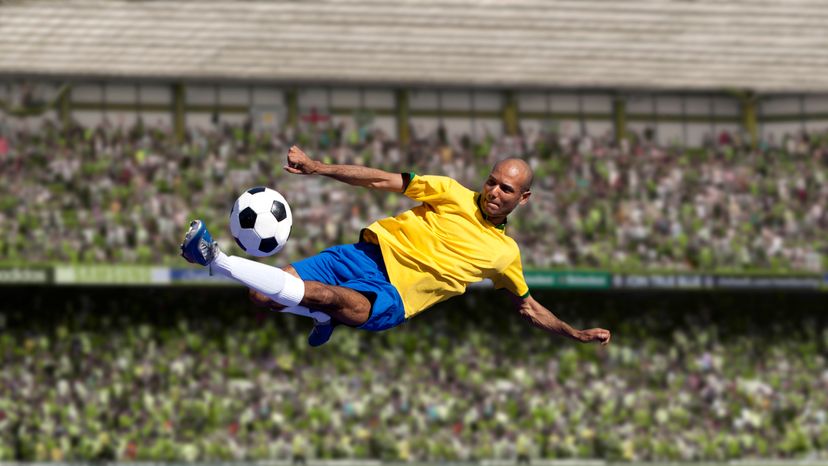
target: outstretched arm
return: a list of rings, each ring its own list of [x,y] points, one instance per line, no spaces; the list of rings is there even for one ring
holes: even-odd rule
[[[533,325],[546,331],[558,335],[565,336],[578,341],[586,343],[591,342],[598,342],[604,347],[610,342],[611,334],[609,330],[598,328],[579,330],[575,329],[565,322],[557,318],[554,314],[531,297],[521,298],[509,293],[518,312]]]
[[[290,173],[307,175],[313,174],[326,176],[351,185],[393,192],[403,192],[404,188],[403,178],[400,173],[391,173],[377,169],[354,165],[341,165],[329,164],[309,158],[298,146],[292,146],[289,151],[286,164],[283,168]]]

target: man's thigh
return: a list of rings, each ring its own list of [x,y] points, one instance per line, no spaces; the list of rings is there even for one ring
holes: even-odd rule
[[[329,285],[341,285],[348,281],[365,277],[361,274],[367,274],[371,272],[362,261],[349,250],[353,245],[341,245],[325,249],[316,255],[291,264],[298,276],[303,280],[317,281]]]

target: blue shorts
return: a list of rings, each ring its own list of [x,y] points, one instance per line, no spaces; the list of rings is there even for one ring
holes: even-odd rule
[[[371,312],[367,321],[357,328],[366,330],[379,331],[395,327],[405,321],[404,305],[396,288],[390,283],[379,245],[361,242],[355,244],[335,246],[324,250],[317,255],[292,264],[299,276],[304,280],[317,281],[325,284],[345,287],[361,293],[371,302]]]

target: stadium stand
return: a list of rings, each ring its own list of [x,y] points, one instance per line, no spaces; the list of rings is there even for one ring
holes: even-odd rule
[[[529,267],[693,271],[752,270],[820,272],[825,265],[828,192],[828,152],[825,134],[789,136],[776,147],[765,143],[760,151],[750,151],[728,134],[698,152],[658,146],[641,136],[619,146],[602,138],[535,133],[517,137],[448,139],[440,133],[419,136],[405,152],[382,131],[356,131],[349,135],[331,124],[289,136],[287,132],[257,132],[244,125],[189,131],[186,143],[178,144],[169,131],[137,125],[128,129],[105,124],[95,128],[76,127],[66,133],[51,125],[40,130],[10,132],[0,163],[6,182],[0,205],[0,227],[9,234],[0,239],[0,255],[8,263],[116,263],[169,264],[176,260],[181,231],[191,217],[204,217],[228,251],[239,252],[229,236],[227,211],[238,194],[250,186],[268,185],[284,193],[294,209],[294,232],[280,260],[294,261],[338,242],[354,241],[360,229],[381,216],[393,214],[411,205],[408,199],[346,187],[331,180],[290,176],[282,172],[283,154],[296,141],[316,155],[335,162],[366,164],[384,169],[454,176],[469,187],[478,187],[493,162],[510,154],[525,154],[538,172],[533,199],[524,211],[518,210],[509,231],[523,246],[523,262]]]

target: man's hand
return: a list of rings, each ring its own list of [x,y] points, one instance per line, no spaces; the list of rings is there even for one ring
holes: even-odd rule
[[[285,171],[294,174],[300,174],[305,175],[317,173],[319,162],[312,160],[298,147],[294,145],[289,150],[287,158],[287,164],[283,167]]]
[[[597,342],[601,344],[601,346],[605,346],[609,344],[611,337],[611,332],[608,330],[600,328],[592,328],[580,332],[580,340],[585,343],[593,342]]]

